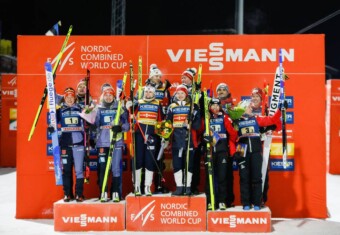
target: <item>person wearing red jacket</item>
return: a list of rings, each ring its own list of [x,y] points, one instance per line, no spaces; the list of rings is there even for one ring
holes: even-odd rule
[[[213,174],[216,179],[215,181],[218,186],[214,187],[217,191],[214,194],[216,198],[215,200],[218,204],[220,210],[226,210],[227,206],[231,207],[230,206],[231,202],[231,196],[233,197],[235,195],[228,195],[228,184],[231,182],[228,182],[228,171],[233,171],[232,167],[233,161],[232,157],[236,151],[236,146],[235,146],[238,135],[232,124],[232,121],[228,115],[223,111],[221,103],[219,99],[212,98],[209,103],[210,122],[209,126],[214,135],[204,135],[205,142],[211,142],[213,147],[212,151],[213,165]],[[206,183],[205,190],[207,198],[208,206],[208,210],[214,209],[211,204],[210,189],[209,184],[208,173],[208,169],[206,169]],[[209,161],[207,158],[205,162]]]
[[[238,132],[238,143],[246,146],[245,157],[238,150],[234,155],[239,167],[241,201],[244,210],[250,210],[253,204],[255,210],[261,210],[262,190],[262,172],[261,174],[263,158],[262,152],[263,148],[262,147],[260,128],[280,124],[281,111],[277,110],[273,116],[260,116],[254,115],[251,102],[243,102],[245,105],[245,112],[240,119],[234,121],[234,126]]]

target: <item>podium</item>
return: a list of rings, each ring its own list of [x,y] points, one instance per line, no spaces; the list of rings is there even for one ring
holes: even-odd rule
[[[253,209],[246,211],[243,210],[242,206],[237,206],[233,208],[228,208],[227,210],[223,211],[218,210],[214,211],[207,211],[207,231],[216,232],[228,232],[235,233],[240,232],[244,233],[249,232],[255,233],[256,232],[260,233],[263,232],[271,232],[271,212],[268,207],[262,208],[258,212]]]
[[[204,193],[194,196],[171,196],[171,194],[155,194],[149,197],[143,196],[138,197],[131,193],[126,198],[126,230],[129,231],[200,231],[206,231],[206,197]]]
[[[67,202],[60,200],[54,203],[54,230],[57,231],[120,231],[125,230],[125,200],[118,203],[111,202],[113,201],[102,203],[99,199],[95,198],[86,200],[80,203],[75,201]]]

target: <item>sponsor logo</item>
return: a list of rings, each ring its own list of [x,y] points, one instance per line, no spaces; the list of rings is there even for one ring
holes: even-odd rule
[[[0,92],[2,92],[2,98],[17,98],[17,89],[4,89]]]
[[[252,48],[247,49],[241,48],[225,48],[224,42],[212,42],[205,48],[197,48],[193,49],[181,48],[176,50],[170,49],[165,49],[171,61],[177,63],[175,62],[184,61],[182,62],[208,63],[209,65],[208,69],[211,71],[219,71],[223,70],[226,63],[238,62],[269,62],[267,61],[277,62],[279,50],[275,48],[262,48],[258,49]],[[282,49],[283,59],[285,61],[289,61],[294,62],[295,58],[295,50],[291,48],[289,49]]]
[[[294,124],[294,112],[286,112],[286,123],[289,124]]]
[[[282,156],[283,151],[282,150],[282,143],[271,143],[270,150],[270,155],[273,156]],[[287,143],[287,155],[290,156],[294,156],[295,144],[293,143]]]
[[[287,159],[287,165],[285,170],[283,167],[283,160],[281,159],[270,159],[270,170],[277,171],[294,171],[295,166],[294,161],[294,159]]]
[[[340,96],[331,96],[332,100],[332,101],[337,102],[339,102],[340,100]]]
[[[142,220],[142,226],[144,226],[148,220],[154,221],[155,220],[155,216],[153,213],[153,212],[155,208],[155,200],[152,201],[141,209],[139,213],[130,215],[130,219],[134,222],[138,220]]]
[[[7,85],[15,86],[17,82],[17,77],[16,76],[14,77],[6,83],[9,84]]]
[[[47,155],[49,156],[53,156],[53,148],[52,143],[48,143],[50,144],[47,144]]]
[[[217,225],[229,225],[230,228],[236,228],[238,224],[239,225],[259,225],[268,224],[268,218],[264,217],[239,217],[236,215],[231,215],[228,217],[223,217],[211,218],[211,220],[212,224]]]
[[[66,216],[62,216],[62,221],[66,224],[78,224],[82,227],[84,227],[89,226],[87,225],[91,223],[94,224],[103,224],[116,223],[118,222],[118,218],[115,216],[89,216],[86,214],[80,214],[80,216],[76,216],[72,217],[71,216],[67,217]]]

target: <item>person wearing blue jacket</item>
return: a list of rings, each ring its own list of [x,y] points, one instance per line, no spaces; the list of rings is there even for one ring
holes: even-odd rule
[[[98,155],[98,184],[100,192],[102,192],[102,190],[105,172],[111,141],[110,132],[111,130],[117,134],[112,155],[111,171],[112,171],[112,181],[111,187],[112,197],[111,199],[115,202],[119,202],[122,196],[121,193],[121,168],[124,144],[123,132],[127,132],[129,130],[130,126],[128,119],[128,113],[125,107],[121,106],[119,122],[116,126],[114,122],[117,112],[118,102],[115,98],[115,92],[111,85],[103,88],[98,107],[94,124],[97,129],[96,131],[97,135],[96,140],[96,147]],[[108,201],[107,190],[107,184],[101,198],[103,202]]]

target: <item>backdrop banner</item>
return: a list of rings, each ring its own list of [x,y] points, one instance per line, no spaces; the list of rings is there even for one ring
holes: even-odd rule
[[[76,87],[79,81],[86,76],[87,65],[91,65],[91,95],[96,101],[100,95],[100,88],[103,83],[109,83],[115,86],[117,80],[122,79],[125,72],[129,73],[129,60],[133,63],[135,80],[137,76],[139,55],[143,61],[143,84],[148,77],[150,64],[156,64],[163,73],[162,79],[167,79],[172,83],[171,94],[181,82],[181,75],[184,70],[193,67],[198,68],[202,63],[202,87],[213,88],[216,95],[216,86],[222,82],[227,83],[234,99],[234,104],[250,96],[254,87],[263,88],[263,83],[269,83],[269,96],[273,91],[275,70],[279,64],[279,49],[282,48],[284,69],[289,78],[285,83],[286,97],[288,102],[287,119],[288,151],[288,168],[282,169],[281,132],[275,132],[273,136],[272,154],[269,162],[270,168],[268,205],[272,212],[272,217],[301,218],[327,218],[326,195],[326,184],[325,103],[325,66],[324,35],[309,35],[220,35],[188,36],[71,36],[57,71],[55,83],[57,93],[61,93],[68,86]],[[17,197],[16,218],[53,218],[53,203],[64,197],[62,187],[55,185],[50,138],[47,133],[47,108],[45,104],[31,140],[28,138],[46,83],[44,68],[44,63],[49,60],[53,64],[66,36],[18,36],[18,119],[17,142]],[[91,173],[90,184],[85,185],[85,197],[90,198],[99,196],[96,171],[96,155],[92,152],[91,161]],[[124,155],[123,170],[123,196],[132,191],[132,180],[130,155],[127,147]],[[164,172],[167,187],[174,190],[174,181],[171,166],[171,151],[166,151],[165,162],[166,168]],[[238,172],[235,168],[234,175],[236,205],[240,205],[239,181]],[[131,139],[129,133],[125,136],[128,147]],[[201,191],[203,192],[204,179],[201,175]],[[129,91],[129,78],[125,89]]]

